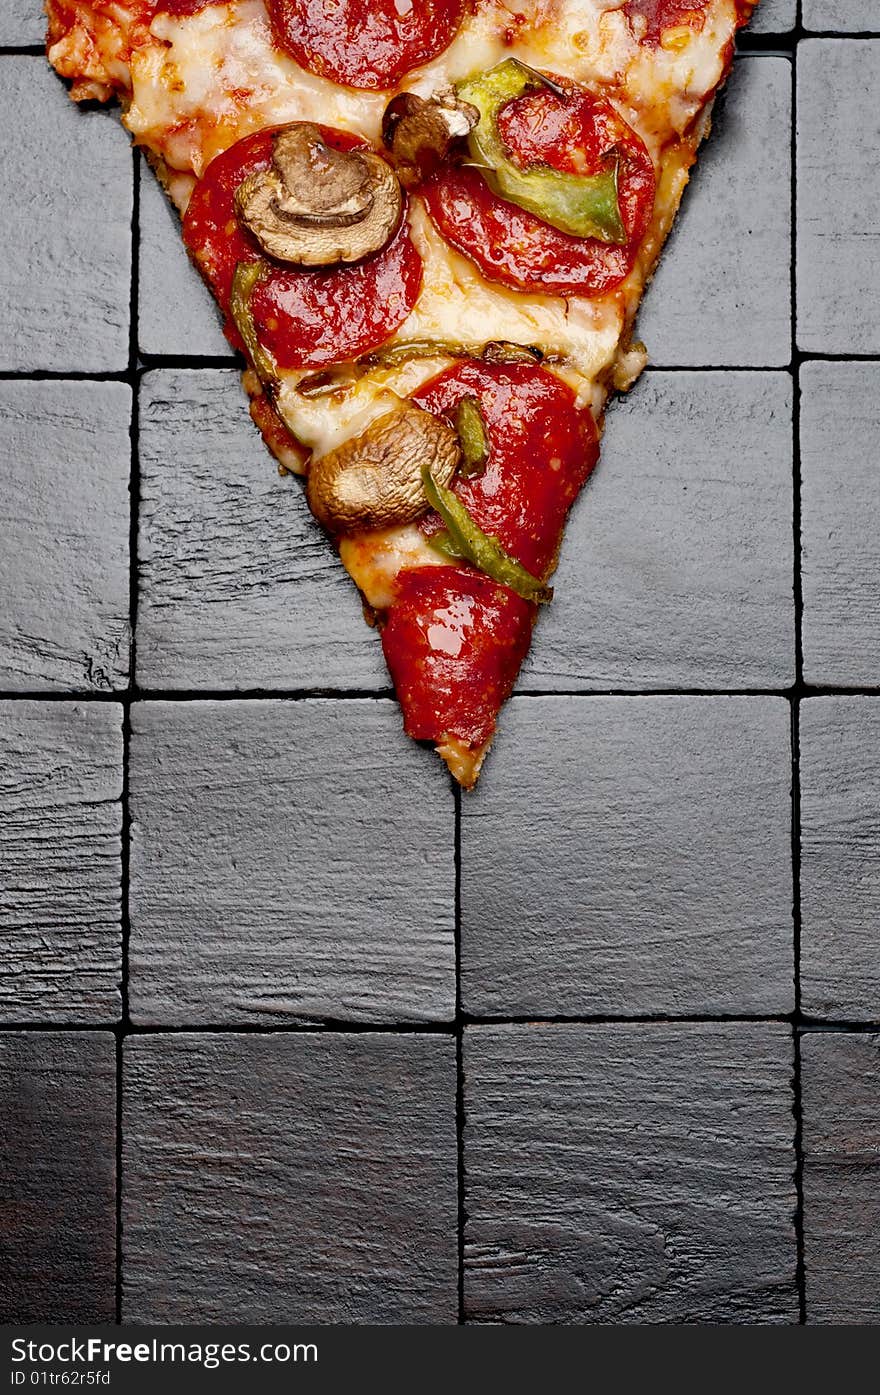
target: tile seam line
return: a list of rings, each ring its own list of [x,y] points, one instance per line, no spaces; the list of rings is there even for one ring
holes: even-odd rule
[[[130,1023],[125,1027],[126,1038],[166,1035],[228,1035],[387,1034],[455,1036],[456,1032],[475,1027],[507,1026],[700,1025],[794,1025],[794,1013],[680,1013],[660,1012],[610,1014],[606,1013],[558,1015],[537,1012],[496,1014],[462,1013],[459,1019],[428,1021],[396,1019],[385,1022],[322,1018],[264,1024],[250,1022]],[[121,1032],[122,1024],[118,1022],[30,1022],[0,1021],[0,1033],[85,1033],[98,1031]],[[879,1022],[812,1019],[803,1019],[801,1029],[808,1031],[879,1031]]]
[[[668,1014],[614,1015],[605,1014],[560,1016],[524,1015],[462,1015],[462,1029],[498,1026],[542,1026],[749,1025],[789,1025],[798,1034],[880,1035],[880,1019],[819,1018],[792,1014]],[[242,1035],[375,1034],[456,1036],[456,1022],[420,1022],[416,1021],[362,1022],[339,1019],[316,1019],[310,1021],[263,1025],[251,1023],[131,1024],[126,1030],[126,1039],[159,1035]],[[120,1022],[97,1020],[80,1022],[26,1021],[0,1021],[0,1034],[11,1035],[118,1033],[122,1028]]]
[[[791,698],[791,858],[792,880],[792,942],[794,987],[792,1095],[795,1208],[794,1212],[795,1270],[799,1326],[807,1323],[804,1198],[803,1108],[800,1034],[798,1030],[801,1023],[801,956],[802,912],[800,891],[801,835],[800,705],[804,693],[802,543],[802,479],[800,453],[800,355],[798,345],[798,266],[797,262],[798,170],[797,128],[798,118],[798,52],[802,32],[803,0],[796,0],[796,40],[792,51],[791,74],[791,269],[790,273],[792,385],[792,493],[793,599],[795,623],[795,682]]]
[[[132,147],[130,164],[132,184],[131,267],[129,310],[129,353],[126,377],[131,390],[129,478],[129,672],[127,688],[122,695],[123,717],[123,772],[121,802],[122,825],[121,850],[121,918],[120,927],[121,1011],[116,1030],[116,1218],[115,1318],[117,1326],[123,1323],[123,1196],[124,1174],[124,1042],[129,1025],[129,959],[131,926],[130,875],[131,829],[130,792],[131,708],[135,693],[138,589],[139,457],[138,342],[139,263],[140,243],[140,154]]]
[[[465,1325],[465,1236],[466,1214],[464,1131],[465,1121],[463,1045],[464,1033],[464,1018],[462,1001],[462,789],[450,776],[454,801],[454,926],[455,952],[455,1013],[454,1024],[456,1075],[455,1111],[456,1133],[457,1223],[456,1227],[457,1247],[457,1325]]]
[[[0,690],[0,702],[13,704],[17,702],[75,704],[164,704],[183,707],[199,703],[258,703],[393,702],[395,697],[393,689],[331,691],[306,689],[246,690],[204,688],[185,691],[170,689],[121,690],[112,692],[21,690]],[[862,685],[802,684],[796,687],[710,688],[675,687],[546,689],[541,688],[513,690],[513,700],[565,700],[682,698],[689,699],[776,699],[790,702],[796,695],[801,702],[827,697],[862,699],[880,699],[880,686]]]

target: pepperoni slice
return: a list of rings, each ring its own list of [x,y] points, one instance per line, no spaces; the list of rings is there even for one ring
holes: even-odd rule
[[[495,195],[476,168],[451,167],[435,176],[423,189],[430,214],[446,240],[476,263],[486,277],[521,291],[593,297],[604,293],[622,282],[631,269],[650,220],[655,189],[654,163],[640,138],[606,101],[556,78],[567,91],[563,98],[546,89],[530,92],[509,103],[499,114],[498,128],[513,157],[525,167],[538,162],[567,173],[587,175],[606,169],[610,151],[618,157],[618,196],[627,242],[620,246],[568,235]]]
[[[155,14],[167,14],[177,18],[185,18],[196,14],[212,5],[224,4],[224,0],[157,0],[155,7]]]
[[[316,0],[268,0],[276,42],[309,71],[343,85],[363,89],[386,89],[394,87],[407,72],[433,58],[448,46],[458,31],[468,0],[335,0],[329,4]]]
[[[412,397],[418,406],[452,420],[459,401],[468,396],[478,400],[489,444],[489,459],[482,474],[456,480],[454,490],[483,531],[498,538],[504,548],[534,574],[543,575],[554,561],[566,514],[600,455],[597,431],[590,411],[577,408],[572,390],[558,378],[538,365],[518,364],[496,365],[468,362],[449,368]],[[435,515],[424,523],[426,531],[435,531],[442,525]]]
[[[423,387],[412,400],[434,414],[451,417],[463,396],[477,397],[489,441],[489,458],[482,476],[456,480],[455,491],[477,523],[533,572],[544,574],[554,562],[567,512],[598,457],[598,437],[590,412],[577,407],[571,390],[546,370],[529,364],[493,365],[471,362],[452,367]],[[438,742],[450,734],[476,748],[491,738],[498,710],[509,695],[528,646],[536,607],[474,569],[461,565],[409,569],[398,576],[396,600],[389,611],[382,642],[410,736]],[[435,515],[423,525],[428,533],[442,525]]]
[[[664,29],[686,26],[698,31],[703,29],[710,0],[627,0],[623,7],[624,12],[633,25],[634,32],[639,35],[640,42],[656,47],[660,46]]]
[[[251,307],[258,336],[281,368],[320,367],[350,359],[381,346],[393,333],[411,311],[420,291],[422,264],[405,222],[385,248],[357,265],[305,271],[275,263],[253,291]],[[236,262],[258,260],[262,254],[237,219],[234,207],[235,188],[250,174],[270,167],[273,130],[264,130],[244,138],[212,160],[193,193],[183,221],[183,238],[227,318],[226,335],[237,350],[244,347],[233,324],[228,319],[230,294]],[[349,150],[364,143],[345,132],[322,129],[323,138],[338,149]]]
[[[529,645],[535,607],[482,574],[454,566],[426,567],[405,570],[398,579],[398,598],[389,613],[382,635],[383,650],[404,715],[405,730],[413,739],[439,742],[449,734],[476,748],[486,743],[494,732],[496,715],[509,695]]]

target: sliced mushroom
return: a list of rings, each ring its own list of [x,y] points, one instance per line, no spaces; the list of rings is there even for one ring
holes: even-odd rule
[[[238,218],[267,254],[280,261],[301,266],[326,266],[357,261],[382,248],[396,231],[403,214],[403,192],[395,173],[384,159],[368,150],[340,151],[326,144],[314,123],[298,122],[285,127],[274,139],[272,167],[248,176],[234,193]]]
[[[403,92],[394,97],[385,109],[382,126],[383,141],[393,157],[399,178],[405,187],[412,187],[435,171],[447,157],[455,141],[465,138],[480,119],[475,106],[458,100],[454,94],[424,99],[411,92]]]
[[[376,419],[364,432],[311,464],[307,485],[308,503],[319,521],[332,533],[347,533],[411,522],[430,510],[422,485],[422,467],[427,464],[434,479],[445,486],[451,481],[461,458],[457,434],[447,423],[421,409],[408,404]]]

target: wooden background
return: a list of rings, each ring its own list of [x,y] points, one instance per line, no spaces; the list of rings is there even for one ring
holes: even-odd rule
[[[0,0],[0,107],[7,133],[0,164],[6,242],[0,272],[0,1309],[5,1321],[870,1322],[880,1321],[880,496],[880,11],[870,0],[762,1],[640,323],[653,366],[609,418],[604,460],[571,522],[556,593],[477,793],[461,798],[433,756],[404,740],[376,639],[290,480],[280,480],[250,425],[228,349],[157,188],[111,115],[75,110],[43,60],[37,0]]]

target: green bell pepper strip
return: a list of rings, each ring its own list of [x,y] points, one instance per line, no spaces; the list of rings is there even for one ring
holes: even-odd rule
[[[273,356],[260,344],[256,331],[250,301],[254,289],[269,269],[262,261],[242,262],[236,264],[232,282],[229,305],[230,314],[245,345],[254,368],[262,383],[271,390],[277,386],[277,367]]]
[[[484,533],[461,502],[452,491],[437,484],[430,472],[430,468],[425,464],[420,472],[426,498],[446,524],[445,532],[429,538],[428,542],[445,555],[460,560],[467,560],[493,580],[508,587],[528,602],[547,603],[552,599],[553,591],[505,551],[496,539]]]
[[[455,425],[461,449],[462,463],[459,471],[462,476],[469,477],[482,473],[489,457],[489,443],[478,398],[466,395],[460,400],[455,413]]]
[[[468,137],[470,154],[484,169],[487,182],[499,196],[533,214],[548,224],[569,235],[621,245],[627,242],[618,199],[618,160],[612,169],[595,175],[580,176],[555,170],[546,165],[523,170],[511,160],[498,131],[497,118],[502,107],[537,86],[542,77],[512,59],[508,59],[495,67],[455,85],[458,97],[477,108],[481,118]]]

